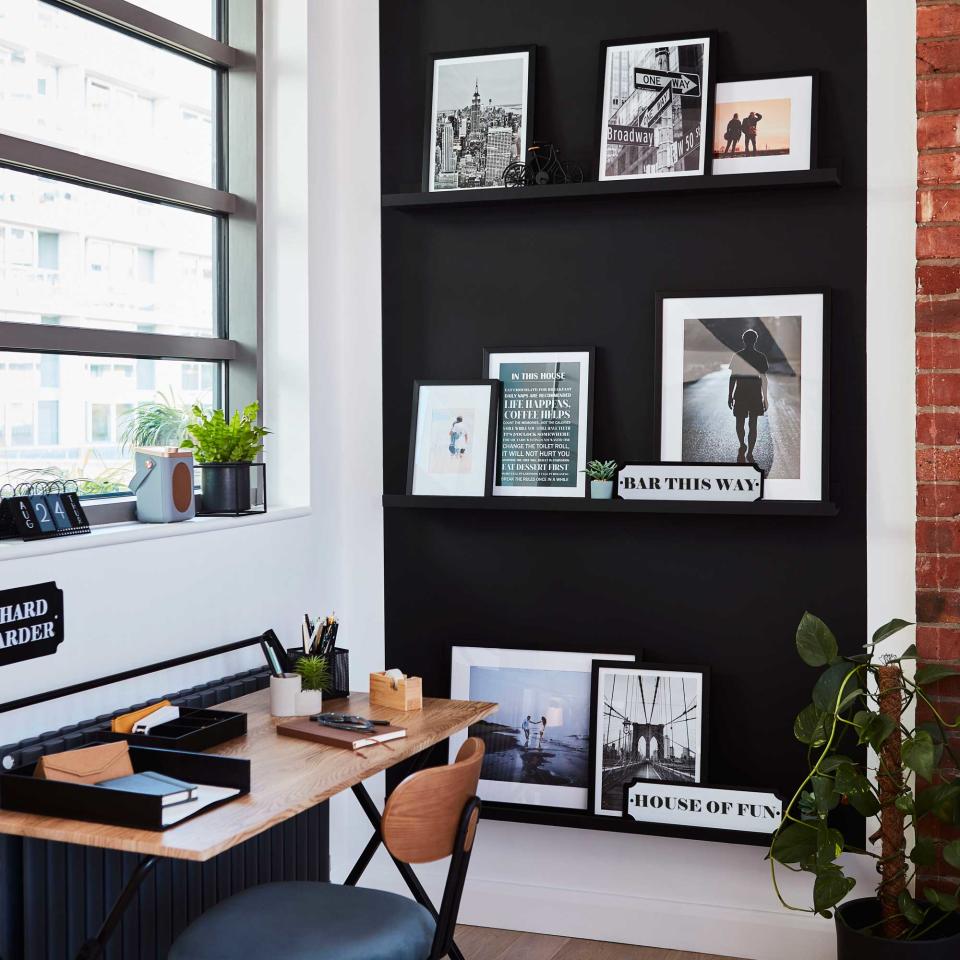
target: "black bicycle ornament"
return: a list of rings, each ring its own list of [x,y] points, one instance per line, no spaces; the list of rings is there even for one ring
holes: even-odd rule
[[[536,142],[528,149],[526,163],[515,159],[504,169],[503,180],[505,187],[540,186],[553,184],[582,183],[584,179],[583,169],[579,164],[568,160],[561,160],[558,149],[552,144]]]

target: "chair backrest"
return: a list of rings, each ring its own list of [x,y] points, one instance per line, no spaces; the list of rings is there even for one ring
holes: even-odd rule
[[[381,831],[385,846],[394,857],[407,863],[427,863],[450,856],[454,851],[461,818],[468,802],[475,797],[484,753],[483,741],[473,736],[463,744],[454,763],[447,766],[430,768],[414,773],[395,788],[387,801],[382,818]],[[467,853],[472,847],[479,807],[472,811],[465,839]]]

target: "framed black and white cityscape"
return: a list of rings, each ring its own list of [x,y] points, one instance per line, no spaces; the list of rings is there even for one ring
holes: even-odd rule
[[[407,495],[486,496],[490,495],[500,383],[495,380],[469,381],[416,381],[414,385],[407,486]]]
[[[710,108],[714,83],[714,34],[707,32],[699,35],[658,37],[606,43],[602,51],[598,181],[704,175],[710,168],[713,114]]]
[[[502,382],[493,492],[496,496],[584,497],[587,482],[583,471],[591,455],[592,431],[594,347],[560,349],[486,348],[483,355],[484,375]]]
[[[451,761],[467,736],[479,736],[486,744],[478,796],[483,800],[546,807],[587,810],[590,774],[589,751],[591,670],[593,658],[601,657],[606,661],[633,661],[635,656],[453,646],[452,652],[451,698],[498,702],[498,712],[450,738]]]
[[[660,460],[687,463],[756,463],[765,474],[764,500],[825,500],[827,492],[827,449],[829,296],[826,290],[729,294],[657,294],[659,444]]]
[[[729,174],[812,169],[816,155],[818,74],[808,73],[759,77],[717,83],[715,97],[712,173]]]
[[[524,159],[531,142],[536,46],[528,45],[493,50],[434,55],[428,74],[424,144],[423,189],[429,192],[502,187],[504,171],[511,162]]]
[[[624,811],[625,786],[638,779],[673,783],[698,784],[705,782],[708,696],[708,670],[702,667],[672,666],[593,660],[591,690],[590,767],[589,810],[596,815],[623,817]]]

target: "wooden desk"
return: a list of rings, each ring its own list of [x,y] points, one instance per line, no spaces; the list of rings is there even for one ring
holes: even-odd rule
[[[366,694],[352,694],[349,700],[324,702],[324,710],[348,712],[391,722],[407,729],[407,737],[357,752],[277,735],[274,728],[281,721],[269,715],[269,691],[265,689],[219,705],[218,709],[248,713],[248,734],[212,748],[211,753],[251,759],[251,793],[163,832],[104,825],[0,810],[0,833],[177,859],[205,861],[334,796],[377,773],[407,759],[490,715],[497,708],[495,703],[424,698],[422,711],[403,712],[371,705]]]

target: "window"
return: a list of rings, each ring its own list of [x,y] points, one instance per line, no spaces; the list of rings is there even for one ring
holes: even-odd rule
[[[0,19],[0,483],[57,477],[88,481],[84,494],[125,493],[134,467],[127,435],[140,403],[162,401],[186,411],[193,405],[236,408],[259,398],[259,299],[256,159],[259,150],[258,75],[246,65],[260,60],[255,41],[259,0],[154,0],[117,5],[99,0],[19,0],[3,3]],[[87,499],[92,522],[132,517],[132,510]],[[220,23],[229,24],[230,37],[219,37]]]

